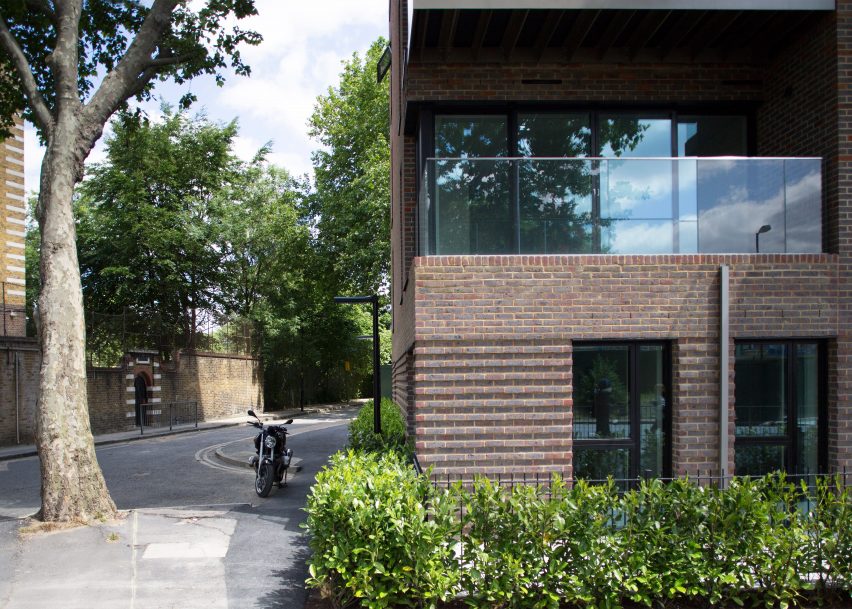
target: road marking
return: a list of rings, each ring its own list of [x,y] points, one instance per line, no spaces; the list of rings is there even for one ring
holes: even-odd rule
[[[134,511],[133,514],[132,530],[131,549],[131,596],[130,609],[135,609],[136,592],[137,584],[137,542],[138,520],[138,512]]]
[[[143,555],[143,560],[156,559],[192,559],[215,558],[224,558],[227,553],[228,542],[214,541],[205,543],[176,542],[170,543],[153,543],[148,545]]]

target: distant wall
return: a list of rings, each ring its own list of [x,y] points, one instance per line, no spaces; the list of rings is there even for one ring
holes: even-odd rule
[[[0,446],[16,444],[19,438],[21,443],[31,443],[35,426],[34,420],[40,361],[40,354],[35,339],[4,337],[0,337]]]
[[[260,360],[246,356],[190,352],[178,354],[172,361],[162,362],[155,356],[126,355],[118,368],[91,368],[87,370],[89,413],[93,433],[98,434],[135,429],[135,378],[140,375],[145,379],[149,403],[163,403],[186,400],[199,402],[199,420],[209,420],[242,414],[250,408],[260,411],[264,409],[262,368]],[[0,338],[0,446],[34,442],[35,421],[40,355],[35,339]]]

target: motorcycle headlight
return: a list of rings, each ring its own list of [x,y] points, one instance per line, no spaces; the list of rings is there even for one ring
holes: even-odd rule
[[[265,445],[266,447],[271,449],[272,448],[276,445],[276,438],[272,436],[267,436],[265,440]]]

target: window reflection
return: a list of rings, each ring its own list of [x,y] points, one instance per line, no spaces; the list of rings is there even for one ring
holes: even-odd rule
[[[679,116],[675,124],[670,118],[617,115],[611,113],[520,113],[511,135],[507,115],[445,115],[435,117],[435,161],[427,162],[429,192],[421,195],[421,230],[435,231],[429,254],[503,253],[554,254],[589,253],[750,253],[821,252],[821,163],[819,159],[768,159],[708,158],[704,155],[741,155],[746,153],[746,119],[741,116]],[[510,155],[509,138],[519,158],[499,160]],[[677,160],[672,153],[699,157]],[[765,225],[770,230],[754,236]]]

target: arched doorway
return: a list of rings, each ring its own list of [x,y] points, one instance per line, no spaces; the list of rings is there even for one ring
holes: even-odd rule
[[[135,397],[136,426],[141,426],[143,414],[142,409],[142,405],[148,402],[147,380],[143,374],[137,374],[134,381]]]

